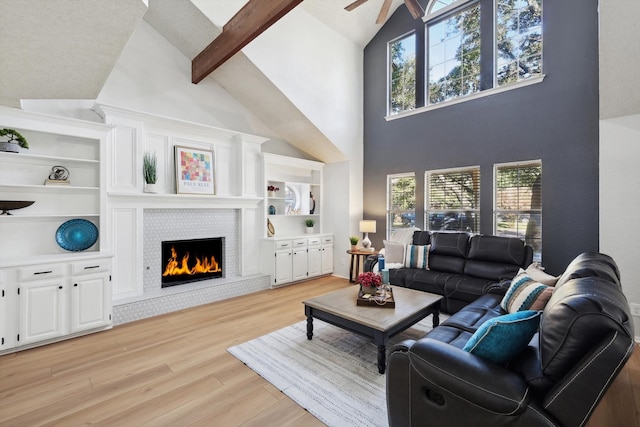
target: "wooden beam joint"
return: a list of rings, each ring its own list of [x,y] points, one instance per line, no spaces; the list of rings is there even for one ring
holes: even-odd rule
[[[199,54],[192,60],[192,83],[196,84],[202,80],[272,25],[304,0],[250,0],[224,25],[222,33]]]

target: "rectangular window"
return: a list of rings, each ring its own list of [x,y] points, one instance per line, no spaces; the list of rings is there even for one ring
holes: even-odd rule
[[[496,0],[496,72],[497,86],[502,86],[542,74],[542,0]]]
[[[450,169],[435,171],[426,171],[425,176],[425,224],[428,224],[428,230],[437,231],[454,231],[479,232],[480,216],[480,167],[475,167],[460,169]]]
[[[389,114],[391,115],[410,110],[415,109],[416,105],[416,34],[412,34],[396,40],[389,43],[389,62],[390,66],[389,73]]]
[[[480,91],[480,47],[481,43],[480,24],[480,4],[475,5],[452,15],[440,21],[428,25],[428,104],[434,104]]]
[[[494,231],[495,235],[521,238],[534,249],[534,261],[541,262],[542,252],[542,189],[541,182],[542,166],[540,160],[525,162],[494,165],[494,185],[495,189],[494,204]]]
[[[398,229],[415,226],[415,183],[415,173],[400,174],[388,175],[387,180],[387,232],[386,237],[388,238],[392,232]]]

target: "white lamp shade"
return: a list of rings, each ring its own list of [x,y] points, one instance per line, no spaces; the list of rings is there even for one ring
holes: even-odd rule
[[[362,220],[359,222],[359,226],[360,232],[367,233],[375,233],[376,231],[376,221],[374,220]]]

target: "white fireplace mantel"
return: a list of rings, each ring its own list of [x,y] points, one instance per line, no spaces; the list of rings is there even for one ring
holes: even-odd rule
[[[233,209],[238,210],[237,219],[239,272],[238,282],[259,274],[259,242],[266,227],[261,147],[268,139],[263,137],[186,121],[104,105],[97,105],[94,109],[103,119],[106,124],[113,126],[112,139],[107,145],[106,156],[106,196],[108,237],[106,247],[115,254],[113,266],[114,276],[114,304],[126,300],[143,298],[142,282],[146,267],[144,263],[145,243],[143,237],[145,211],[157,209],[184,210],[204,210]],[[214,154],[215,195],[176,194],[175,146],[185,146],[203,150],[211,150]],[[158,173],[157,194],[145,193],[142,169],[142,159],[146,152],[156,152]]]

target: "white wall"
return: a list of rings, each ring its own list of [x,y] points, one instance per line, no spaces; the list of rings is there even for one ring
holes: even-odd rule
[[[191,84],[191,61],[187,58],[146,22],[142,21],[131,37],[98,97],[98,103],[165,116],[257,135],[268,135],[271,131],[226,91],[210,79],[197,85]]]
[[[624,294],[630,303],[640,304],[640,176],[638,169],[640,158],[640,114],[637,114],[600,121],[600,189],[600,251],[613,257],[620,270]],[[640,317],[634,317],[636,340],[640,340]]]
[[[348,236],[358,234],[358,221],[363,217],[363,49],[327,26],[301,8],[295,8],[268,30],[242,50],[245,54],[337,148],[344,153],[348,161],[329,165],[324,170],[325,183],[324,198],[330,206],[329,221],[324,221],[324,231],[334,233],[336,274],[348,276],[348,266],[343,263],[349,245]]]

